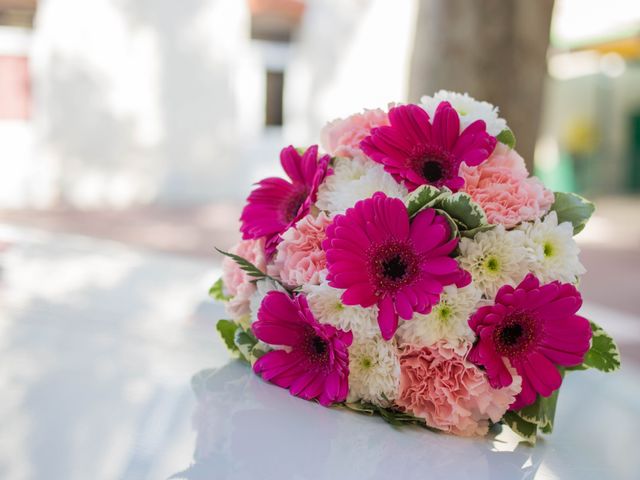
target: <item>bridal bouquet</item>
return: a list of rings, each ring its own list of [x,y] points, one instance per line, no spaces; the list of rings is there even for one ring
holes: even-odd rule
[[[573,236],[583,229],[595,206],[577,194],[552,192],[526,170],[524,159],[515,150],[515,137],[494,106],[462,94],[441,91],[430,97],[423,97],[420,105],[395,105],[387,111],[369,110],[327,124],[321,132],[321,149],[284,147],[279,158],[287,178],[265,178],[250,193],[239,221],[243,240],[224,254],[223,277],[211,287],[211,295],[226,302],[229,317],[216,325],[227,346],[250,364],[256,374],[296,396],[381,417],[392,424],[411,423],[464,436],[484,435],[493,424],[504,423],[531,443],[539,432],[551,433],[559,388],[568,371],[596,368],[607,373],[620,367],[619,352],[613,340],[597,325],[578,314],[583,301],[576,285],[584,271]]]

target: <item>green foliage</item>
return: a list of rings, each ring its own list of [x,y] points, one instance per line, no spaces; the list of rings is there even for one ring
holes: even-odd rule
[[[237,324],[230,320],[222,319],[217,322],[216,327],[219,333],[228,349],[232,352],[237,352],[239,348],[235,345],[234,340],[236,332],[239,328]]]
[[[398,427],[405,425],[415,425],[433,431],[438,432],[439,430],[428,426],[424,419],[393,409],[381,407],[367,402],[362,402],[346,402],[334,405],[338,407],[343,407],[361,414],[372,416],[379,416],[386,422],[393,426]]]
[[[507,146],[511,149],[515,148],[516,144],[516,138],[513,132],[507,127],[500,132],[496,138],[497,140]]]
[[[218,252],[234,260],[239,267],[250,276],[259,279],[266,278],[267,275],[250,262],[242,257],[238,256],[238,255],[223,251],[217,248],[215,248]]]
[[[534,423],[528,422],[518,415],[517,412],[509,411],[503,416],[503,422],[507,425],[517,434],[521,436],[523,440],[533,445],[536,443],[537,437],[537,430],[538,426]]]
[[[508,425],[526,441],[535,445],[538,428],[543,433],[552,433],[556,408],[559,392],[558,388],[549,397],[545,397],[538,395],[535,402],[517,411],[510,411],[503,417],[503,421]],[[564,376],[564,368],[558,367],[562,376]]]
[[[551,210],[556,212],[559,224],[563,222],[571,222],[574,229],[574,235],[583,230],[595,209],[594,204],[579,195],[572,193],[554,192],[555,200],[551,208]]]
[[[238,324],[230,320],[218,320],[216,327],[228,349],[233,353],[238,355],[243,360],[253,365],[256,360],[269,351],[268,347],[264,344],[260,343],[250,330],[245,330]]]
[[[553,392],[549,397],[544,397],[539,394],[535,403],[531,405],[527,406],[516,412],[519,417],[528,422],[537,425],[543,433],[550,433],[552,432],[559,391],[559,389]]]
[[[224,294],[224,286],[222,278],[219,278],[211,287],[209,290],[209,296],[218,301],[226,301],[231,300],[232,296]]]
[[[443,194],[443,191],[435,187],[428,185],[423,185],[412,192],[407,198],[406,205],[407,203],[407,209],[410,217],[412,217],[425,208],[433,207],[436,199]]]
[[[450,224],[455,224],[455,228],[451,228],[453,233],[472,238],[476,233],[493,228],[488,222],[486,215],[482,208],[472,200],[468,194],[461,192],[453,193],[447,188],[439,189],[429,185],[423,185],[410,194],[407,199],[407,209],[411,218],[425,208],[433,208],[446,217]]]
[[[446,194],[437,199],[436,206],[445,211],[458,223],[461,231],[472,230],[488,224],[487,217],[483,210],[478,204],[474,202],[468,194],[461,192],[453,194]]]
[[[594,368],[603,372],[612,372],[618,370],[621,365],[620,352],[614,340],[607,332],[594,322],[590,322],[592,333],[591,347],[585,356],[582,365],[571,368],[575,370],[583,370],[589,368]]]
[[[256,338],[250,331],[246,331],[241,328],[238,328],[235,333],[234,339],[234,343],[241,355],[242,359],[248,361],[246,362],[252,363],[256,360],[252,358],[252,349],[256,346],[257,342]]]

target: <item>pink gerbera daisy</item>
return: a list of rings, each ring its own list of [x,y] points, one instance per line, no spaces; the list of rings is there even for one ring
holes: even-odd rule
[[[257,338],[268,344],[290,347],[286,350],[275,350],[267,353],[258,359],[254,365],[254,371],[265,379],[281,387],[289,389],[292,394],[307,400],[317,398],[322,405],[327,406],[335,402],[345,401],[348,391],[349,362],[348,350],[353,338],[352,334],[318,322],[311,313],[305,295],[298,295],[291,299],[287,293],[272,291],[263,300],[258,313],[258,320],[251,325],[253,332]]]
[[[469,320],[469,325],[477,334],[478,340],[469,354],[468,360],[485,367],[490,384],[496,389],[511,385],[512,376],[508,369],[506,359],[522,378],[522,390],[511,407],[513,411],[536,402],[537,394],[547,397],[561,385],[562,378],[557,366],[574,366],[583,363],[585,353],[590,349],[591,329],[586,319],[576,314],[582,303],[581,295],[572,284],[555,282],[543,285],[530,273],[517,287],[505,286],[498,291],[494,305],[481,307]]]
[[[343,215],[337,215],[327,230],[327,237],[323,242],[323,247],[326,252],[329,286],[346,290],[342,296],[342,302],[347,305],[359,305],[363,307],[379,306],[378,322],[383,337],[388,340],[393,337],[398,325],[398,316],[409,321],[415,312],[426,314],[439,299],[444,286],[463,281],[465,273],[449,255],[456,247],[458,238],[450,239],[451,233],[446,220],[432,209],[421,211],[410,224],[407,209],[401,200],[388,197],[379,191],[371,198],[358,202]]]
[[[292,145],[282,150],[280,156],[281,164],[284,170],[290,178],[291,182],[275,177],[266,178],[258,183],[258,187],[251,192],[240,217],[242,234],[244,239],[252,239],[265,237],[267,255],[271,255],[275,249],[280,238],[280,234],[308,214],[311,206],[316,200],[318,187],[329,172],[328,168],[330,157],[325,155],[318,159],[318,146],[311,146],[301,155]]]
[[[360,147],[373,160],[384,165],[385,170],[391,174],[398,182],[402,182],[411,191],[424,184],[440,187],[446,186],[455,192],[463,186],[464,180],[459,175],[459,168],[462,162],[472,166],[478,165],[490,156],[496,144],[496,139],[487,133],[485,122],[479,119],[460,132],[460,121],[457,111],[447,102],[441,102],[437,107],[432,123],[427,112],[417,105],[405,105],[392,108],[389,112],[390,126],[384,126],[373,129],[370,135],[361,142]]]

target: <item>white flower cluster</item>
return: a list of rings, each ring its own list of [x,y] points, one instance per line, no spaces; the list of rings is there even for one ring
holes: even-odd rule
[[[319,189],[316,205],[319,209],[328,211],[330,215],[343,213],[349,208],[355,205],[357,201],[371,197],[375,192],[384,192],[388,197],[403,198],[409,193],[404,185],[395,181],[389,173],[385,172],[383,166],[364,158],[347,159],[343,158],[335,158],[333,169],[334,173],[328,177]]]
[[[502,132],[507,126],[506,121],[498,116],[498,108],[488,102],[482,101],[477,101],[466,93],[463,94],[444,90],[441,90],[432,96],[423,96],[421,99],[421,106],[429,115],[433,119],[437,108],[440,103],[444,101],[449,102],[459,115],[461,130],[463,130],[472,123],[477,120],[484,120],[487,132],[492,136],[496,136]]]
[[[508,231],[500,224],[491,230],[478,233],[473,239],[461,238],[459,263],[466,270],[470,272],[475,283],[487,299],[493,299],[499,288],[504,285],[517,285],[529,272],[533,273],[544,283],[559,281],[567,283],[575,283],[578,276],[584,274],[586,270],[579,261],[580,250],[573,237],[573,227],[568,221],[558,225],[556,212],[551,211],[544,219],[523,223],[515,229]]]

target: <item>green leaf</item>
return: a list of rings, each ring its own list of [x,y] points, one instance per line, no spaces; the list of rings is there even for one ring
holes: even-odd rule
[[[583,230],[587,222],[595,210],[594,204],[579,195],[572,193],[558,192],[554,192],[555,200],[550,209],[556,212],[558,219],[558,224],[565,222],[571,222],[574,229],[574,235]]]
[[[549,397],[545,397],[538,395],[536,402],[521,409],[516,412],[519,417],[526,421],[537,425],[543,433],[550,433],[552,432],[559,391],[557,388]]]
[[[507,127],[499,133],[496,139],[511,149],[515,148],[516,144],[516,139],[514,133]]]
[[[224,294],[224,286],[222,278],[219,278],[211,287],[209,290],[209,296],[218,301],[226,301],[231,300],[232,296]]]
[[[508,411],[503,418],[503,422],[509,426],[512,430],[523,438],[527,442],[533,445],[535,445],[537,438],[537,430],[538,426],[534,423],[529,422],[520,417],[516,412]]]
[[[252,351],[258,342],[256,338],[250,331],[246,331],[239,327],[235,332],[234,339],[234,343],[241,355],[243,359],[252,364],[256,359],[252,357]]]
[[[454,194],[441,196],[436,201],[437,207],[445,211],[454,219],[465,227],[460,230],[472,230],[488,224],[486,215],[482,208],[476,203],[472,199],[467,193],[459,192]]]
[[[445,215],[450,224],[456,227],[451,230],[455,236],[461,235],[473,238],[477,232],[493,228],[489,225],[485,212],[468,194],[461,192],[453,193],[447,188],[439,189],[429,185],[423,185],[410,194],[407,198],[407,209],[411,218],[426,208],[434,208],[441,214]]]
[[[439,196],[443,195],[446,192],[430,185],[422,185],[411,193],[408,196],[406,200],[407,209],[410,217],[412,217],[425,208],[432,207]]]
[[[598,325],[590,321],[592,332],[592,342],[591,347],[585,356],[583,363],[587,368],[594,368],[604,372],[612,372],[619,369],[621,365],[620,354],[619,350],[614,340]]]
[[[259,359],[261,357],[270,351],[270,350],[266,348],[266,346],[258,342],[251,350],[251,357],[255,360]]]
[[[224,341],[228,349],[233,352],[237,352],[238,349],[234,342],[235,335],[239,327],[236,323],[230,320],[221,319],[217,322],[216,327],[220,335]]]
[[[477,233],[485,232],[486,231],[491,230],[496,227],[494,226],[496,225],[486,224],[488,225],[483,225],[473,229],[468,230],[464,230],[460,232],[463,237],[469,238],[473,239]]]
[[[215,248],[218,252],[230,258],[236,262],[240,268],[250,276],[254,277],[257,279],[265,278],[268,276],[263,272],[253,264],[247,260],[242,257],[228,252],[223,251],[217,248]]]
[[[415,425],[436,432],[441,431],[427,425],[424,419],[409,414],[395,409],[383,407],[366,402],[359,401],[357,402],[347,402],[334,405],[338,407],[343,407],[361,414],[372,416],[380,416],[383,420],[391,425],[398,427],[405,425]]]

